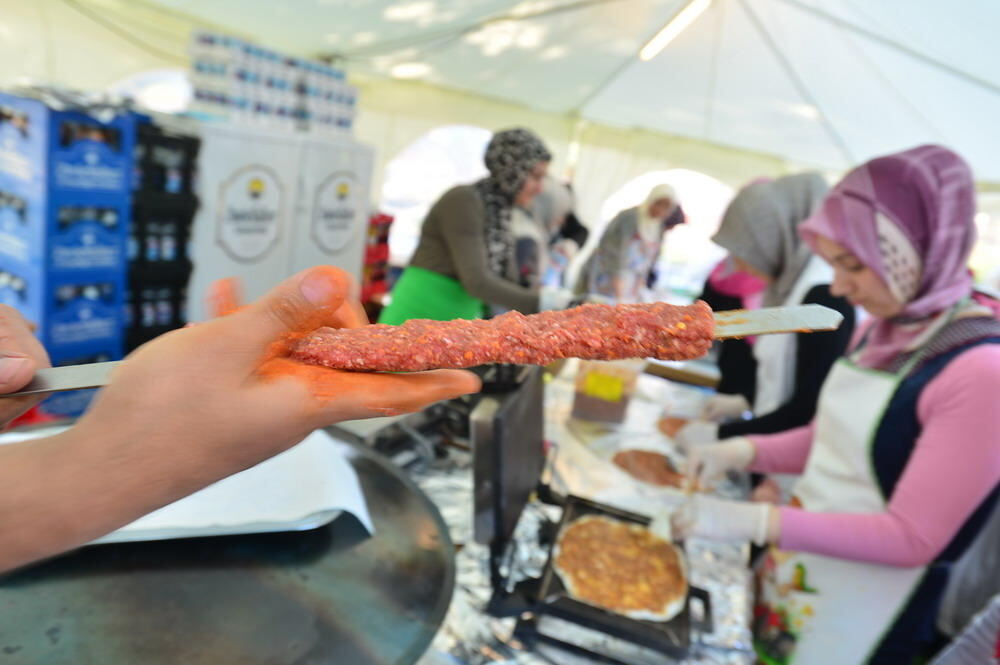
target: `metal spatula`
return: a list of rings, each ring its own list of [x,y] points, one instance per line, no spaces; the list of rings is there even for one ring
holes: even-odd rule
[[[842,315],[834,310],[818,305],[728,311],[715,313],[715,338],[722,339],[778,333],[827,331],[836,329],[842,321]],[[0,398],[100,387],[107,385],[111,373],[119,361],[106,362],[44,369],[37,371],[33,380],[22,390],[16,393],[0,394]]]

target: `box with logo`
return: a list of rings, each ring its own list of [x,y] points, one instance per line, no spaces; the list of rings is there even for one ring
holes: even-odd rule
[[[45,188],[51,193],[77,193],[81,192],[126,195],[131,188],[132,164],[137,116],[123,112],[106,123],[79,111],[59,111],[48,108],[42,101],[0,93],[0,187],[16,183],[28,187],[29,193],[38,194]]]
[[[370,199],[370,187],[374,156],[373,149],[346,136],[328,139],[303,139],[301,180],[303,188],[300,209],[305,211],[297,220],[292,242],[291,272],[295,272],[319,264],[335,265],[353,276],[356,287],[360,290],[369,227]]]
[[[0,189],[0,264],[23,267],[34,266],[49,272],[71,274],[86,271],[123,272],[125,264],[125,245],[130,213],[128,197],[84,194],[31,198]]]
[[[245,300],[254,301],[291,274],[290,255],[298,199],[301,143],[297,137],[286,132],[221,125],[206,125],[203,129],[198,168],[200,207],[195,218],[192,235],[193,269],[189,290],[187,319],[193,321],[205,320],[209,315],[205,307],[205,298],[212,283],[219,278],[234,277],[240,279]]]
[[[3,265],[0,269],[0,303],[12,306],[37,327],[36,334],[50,355],[66,357],[95,346],[112,353],[113,360],[122,356],[124,285],[119,275],[94,273],[71,277],[59,277],[35,267],[20,268]]]

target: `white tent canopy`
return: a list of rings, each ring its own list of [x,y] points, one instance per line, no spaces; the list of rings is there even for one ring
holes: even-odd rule
[[[971,161],[980,180],[1000,181],[1000,77],[994,45],[1000,26],[1000,1],[974,0],[952,3],[924,0],[717,0],[654,59],[643,63],[635,57],[640,48],[687,4],[687,0],[422,0],[298,0],[294,2],[262,2],[255,0],[157,0],[155,4],[228,27],[275,47],[307,55],[342,55],[351,70],[410,77],[551,112],[570,114],[607,125],[644,128],[779,156],[798,163],[839,170],[875,155],[929,141],[951,145]]]

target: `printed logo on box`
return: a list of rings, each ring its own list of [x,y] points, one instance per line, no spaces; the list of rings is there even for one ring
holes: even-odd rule
[[[350,172],[336,172],[325,179],[317,188],[314,200],[312,226],[312,238],[324,251],[331,253],[343,249],[350,241],[359,228],[354,222],[361,208],[358,200],[362,193],[355,174]]]
[[[259,165],[251,165],[240,169],[222,183],[219,193],[216,240],[235,261],[250,263],[260,260],[276,245],[279,237],[285,191],[274,171],[267,167]]]
[[[13,138],[6,137],[0,150],[0,172],[4,172],[17,179],[30,182],[32,178],[32,172],[31,163],[28,157],[19,151]]]
[[[125,169],[121,166],[107,166],[101,164],[101,157],[96,148],[78,148],[55,164],[55,177],[57,185],[65,188],[110,191],[117,191],[125,188]]]

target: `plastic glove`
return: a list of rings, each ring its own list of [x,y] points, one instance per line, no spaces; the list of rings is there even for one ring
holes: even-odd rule
[[[738,419],[751,410],[751,406],[743,395],[715,394],[705,404],[701,413],[701,418],[715,422],[721,422]]]
[[[751,441],[744,437],[736,437],[717,444],[693,448],[688,454],[684,467],[684,473],[688,480],[689,486],[710,487],[729,471],[746,469],[753,460],[756,452],[755,447]]]
[[[565,238],[556,242],[552,247],[552,253],[557,254],[562,258],[563,262],[567,262],[573,258],[579,251],[579,247],[575,241]]]
[[[539,311],[567,309],[573,302],[575,297],[572,291],[568,289],[553,287],[542,287],[539,292]]]
[[[37,369],[50,367],[50,363],[46,351],[32,332],[28,323],[17,310],[5,305],[0,305],[0,393],[16,392],[28,384]],[[43,399],[44,396],[28,396],[30,397],[8,398],[0,400],[0,431],[9,422]]]
[[[727,542],[738,542],[751,541],[758,545],[765,545],[772,540],[771,506],[764,504],[735,501],[703,495],[696,495],[673,514],[672,521],[672,530],[675,537],[684,539],[693,537],[709,540]]]
[[[677,432],[673,438],[680,448],[684,451],[689,452],[697,447],[719,442],[718,431],[719,427],[717,424],[703,421],[691,421]]]

